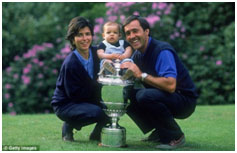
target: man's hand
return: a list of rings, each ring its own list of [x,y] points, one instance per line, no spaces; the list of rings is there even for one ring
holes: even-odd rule
[[[142,73],[140,69],[139,69],[137,65],[131,62],[125,62],[121,64],[121,68],[126,68],[132,72],[134,77],[139,78],[137,79],[141,79],[141,75]]]

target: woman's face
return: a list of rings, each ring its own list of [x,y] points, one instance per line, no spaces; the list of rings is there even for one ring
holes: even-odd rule
[[[88,52],[89,50],[89,48],[92,42],[92,38],[93,38],[90,30],[89,27],[85,27],[79,30],[77,35],[75,36],[73,41],[78,51],[84,52]]]

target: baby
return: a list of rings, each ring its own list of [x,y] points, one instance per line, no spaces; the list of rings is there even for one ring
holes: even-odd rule
[[[103,27],[103,31],[102,36],[104,39],[100,44],[97,51],[98,56],[101,60],[100,66],[101,68],[100,75],[104,70],[104,69],[108,71],[113,74],[116,74],[116,71],[113,64],[115,61],[116,60],[120,60],[121,64],[122,63],[126,61],[130,61],[132,60],[128,58],[132,56],[132,48],[129,44],[129,43],[124,40],[119,40],[121,37],[120,25],[118,23],[109,21],[105,23]]]

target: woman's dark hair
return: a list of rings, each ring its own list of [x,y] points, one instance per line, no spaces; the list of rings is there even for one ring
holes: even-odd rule
[[[132,15],[128,17],[125,21],[122,27],[123,34],[125,34],[124,27],[130,23],[131,22],[135,20],[139,20],[138,21],[145,32],[146,29],[149,29],[150,30],[150,28],[149,24],[146,19],[137,15]],[[150,34],[150,33],[149,31],[149,36]]]
[[[73,43],[74,38],[78,33],[79,30],[84,28],[87,27],[89,28],[92,35],[92,36],[94,35],[93,28],[92,24],[87,20],[85,18],[81,17],[78,16],[78,17],[73,18],[70,22],[68,26],[68,32],[67,30],[66,40],[69,40],[70,41],[71,49],[72,50],[76,49],[76,47]]]

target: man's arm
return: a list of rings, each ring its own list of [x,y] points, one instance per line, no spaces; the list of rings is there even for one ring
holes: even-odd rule
[[[170,93],[171,93],[175,92],[176,86],[176,79],[172,77],[167,77],[169,78],[163,77],[155,77],[151,75],[147,74],[149,75],[144,79],[144,82],[159,89],[166,91]]]
[[[156,77],[149,74],[148,75],[143,81],[148,84],[156,88],[166,91],[170,93],[173,93],[175,91],[176,87],[176,79],[172,77]],[[138,68],[136,64],[130,62],[126,62],[121,65],[121,68],[127,68],[132,71],[134,77],[141,79],[142,77],[142,73],[140,69]]]

